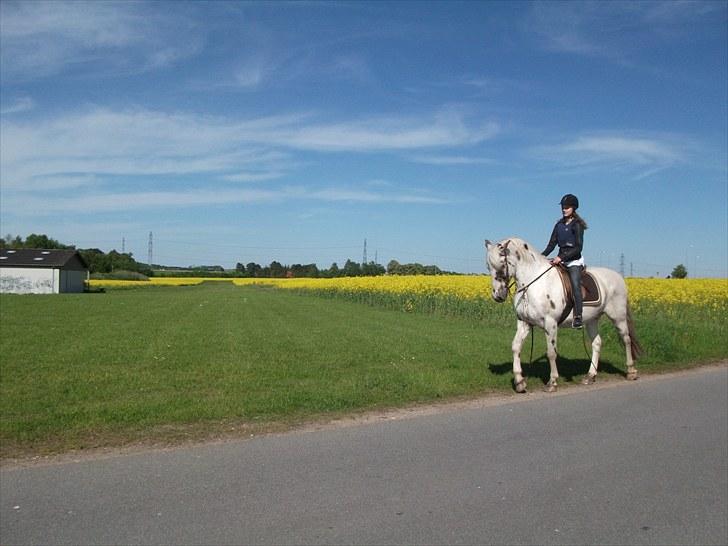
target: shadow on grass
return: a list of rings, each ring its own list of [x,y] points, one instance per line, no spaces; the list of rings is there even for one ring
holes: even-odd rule
[[[574,378],[583,376],[587,374],[590,366],[590,362],[584,359],[570,359],[559,356],[557,359],[557,365],[560,378],[567,382],[574,382]],[[532,363],[522,362],[522,367],[524,378],[539,378],[545,384],[550,380],[550,369],[547,356],[544,354],[534,360]],[[600,361],[598,371],[601,374],[619,375],[626,378],[626,372],[622,369],[615,366],[608,361]],[[489,364],[488,367],[490,372],[496,375],[504,375],[512,373],[512,361],[496,364]]]

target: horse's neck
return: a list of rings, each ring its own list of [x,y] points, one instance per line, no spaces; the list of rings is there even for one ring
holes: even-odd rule
[[[530,251],[524,251],[522,259],[517,261],[513,271],[518,285],[523,285],[529,283],[537,276],[544,272],[550,265],[547,259],[543,258],[540,254],[535,254]]]

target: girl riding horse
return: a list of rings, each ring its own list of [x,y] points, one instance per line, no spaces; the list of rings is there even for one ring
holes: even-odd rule
[[[554,226],[548,245],[542,254],[548,256],[558,243],[559,249],[558,255],[550,261],[553,266],[562,264],[567,268],[571,282],[574,301],[574,318],[572,324],[573,328],[581,328],[583,323],[582,319],[583,301],[581,291],[581,273],[584,266],[584,260],[582,255],[583,243],[583,233],[587,228],[587,223],[575,212],[579,205],[578,197],[571,194],[565,194],[560,201],[563,216]]]

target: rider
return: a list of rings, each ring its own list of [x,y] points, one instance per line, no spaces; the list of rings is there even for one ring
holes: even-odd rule
[[[550,261],[553,265],[562,264],[567,267],[571,282],[574,299],[574,311],[573,328],[580,328],[582,324],[582,315],[583,303],[580,285],[581,281],[581,273],[584,266],[584,261],[582,256],[583,240],[583,233],[587,228],[587,223],[575,212],[579,205],[578,197],[571,194],[565,194],[560,202],[563,216],[554,226],[548,245],[542,254],[546,256],[552,252],[558,243],[559,249],[558,255]]]

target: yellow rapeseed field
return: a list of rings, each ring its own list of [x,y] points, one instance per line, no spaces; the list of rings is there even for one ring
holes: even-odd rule
[[[454,275],[432,276],[419,275],[413,276],[346,277],[330,279],[308,279],[304,278],[284,279],[234,279],[235,284],[271,284],[279,288],[303,290],[339,290],[347,292],[359,291],[372,293],[377,292],[418,295],[443,296],[455,296],[462,299],[474,299],[490,297],[490,278],[483,276],[460,276]]]
[[[91,288],[127,288],[149,286],[178,286],[195,285],[210,280],[221,280],[210,278],[202,278],[164,277],[152,277],[148,281],[128,280],[96,279],[89,280],[89,284]]]
[[[238,286],[255,285],[268,285],[276,288],[348,294],[356,293],[406,295],[412,297],[444,297],[472,301],[490,299],[490,277],[482,275],[443,275],[439,276],[404,276],[348,277],[329,279],[297,278],[285,279],[237,278],[230,280]],[[646,302],[673,304],[693,304],[728,310],[728,279],[666,279],[626,278],[631,303],[636,306]],[[171,286],[192,285],[207,281],[219,281],[225,279],[205,278],[182,278],[165,277],[139,281],[91,280],[91,287],[117,288],[139,286]]]
[[[297,289],[359,291],[446,295],[452,295],[465,299],[490,298],[490,276],[470,276],[444,275],[442,276],[402,276],[356,277],[328,279],[233,279],[235,283],[240,285],[257,284],[269,284],[280,288]],[[666,279],[626,278],[631,301],[635,303],[646,300],[667,303],[717,304],[727,305],[728,301],[728,279]]]
[[[728,307],[728,279],[664,279],[626,278],[630,297],[630,301],[636,304],[646,300],[662,303],[709,305],[713,307]]]

